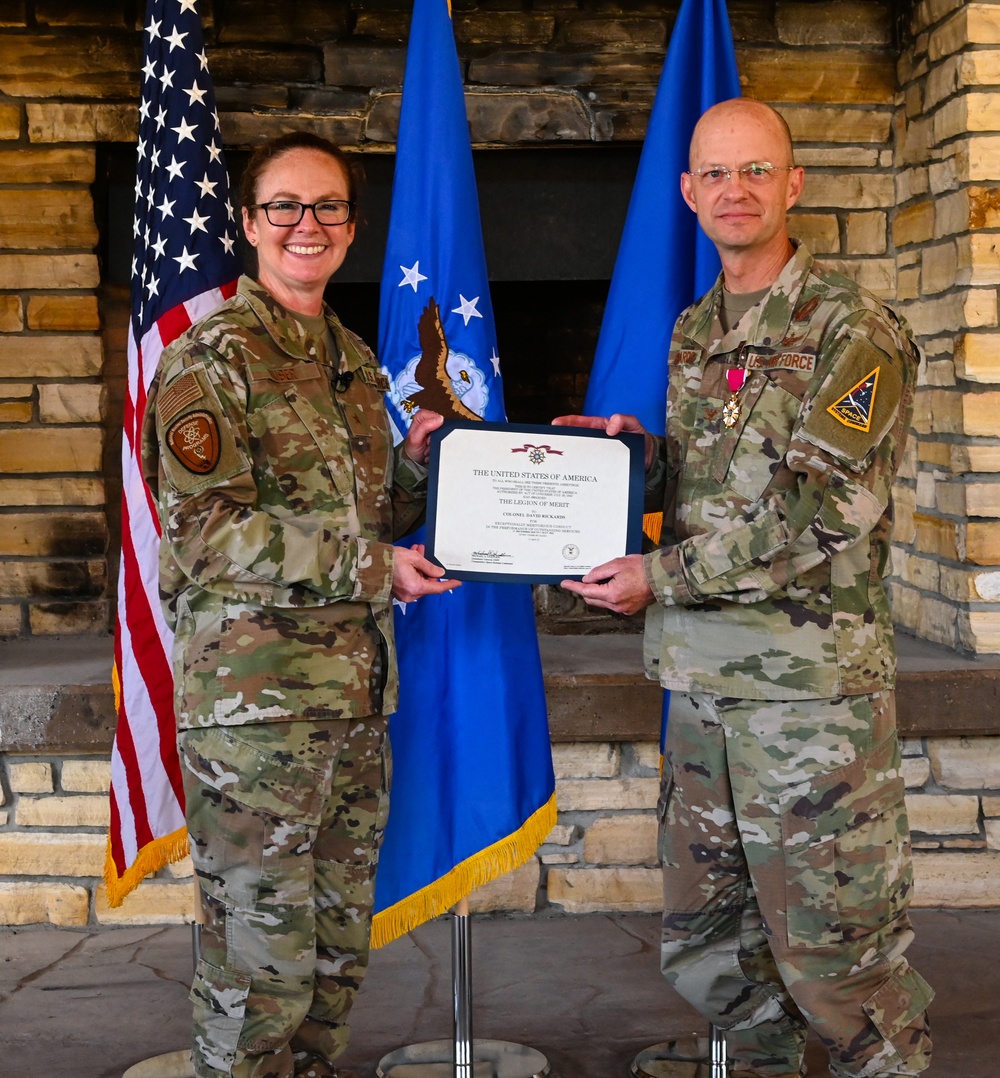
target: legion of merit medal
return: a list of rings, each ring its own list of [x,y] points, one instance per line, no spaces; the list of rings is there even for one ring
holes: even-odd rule
[[[726,371],[726,380],[731,393],[729,400],[725,404],[723,410],[723,423],[728,428],[734,427],[740,419],[741,409],[738,394],[745,382],[747,375],[747,369],[731,368]]]

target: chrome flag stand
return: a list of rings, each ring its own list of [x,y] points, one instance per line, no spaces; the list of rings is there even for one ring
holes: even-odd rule
[[[472,1030],[471,925],[467,899],[463,898],[453,910],[452,949],[454,1041],[442,1040],[418,1043],[398,1049],[383,1057],[376,1070],[377,1078],[544,1078],[551,1073],[545,1056],[530,1047],[506,1041],[473,1039]]]
[[[692,1037],[659,1043],[637,1054],[629,1072],[636,1078],[728,1078],[728,1066],[725,1033],[711,1025],[709,1039]]]

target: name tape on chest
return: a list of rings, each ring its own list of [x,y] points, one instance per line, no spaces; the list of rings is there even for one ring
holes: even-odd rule
[[[362,381],[384,393],[390,392],[390,381],[387,375],[379,371],[367,366],[362,366],[357,369],[357,373]]]
[[[767,353],[749,351],[746,356],[746,367],[747,371],[792,370],[808,373],[814,373],[816,366],[816,358],[814,354],[797,352]]]
[[[866,432],[870,430],[880,368],[876,367],[846,393],[827,408],[827,412],[844,425],[856,430]]]

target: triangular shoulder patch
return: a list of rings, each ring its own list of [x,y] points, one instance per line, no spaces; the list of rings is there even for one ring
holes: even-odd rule
[[[870,430],[880,368],[876,367],[846,393],[825,410],[843,424],[853,429],[865,432]]]

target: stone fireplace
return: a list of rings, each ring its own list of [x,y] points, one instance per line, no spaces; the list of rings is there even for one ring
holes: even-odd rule
[[[1000,5],[955,0],[728,0],[743,92],[773,104],[788,120],[808,181],[790,226],[813,250],[895,306],[911,323],[925,351],[908,453],[896,486],[892,592],[900,628],[969,665],[976,677],[934,697],[914,682],[907,742],[907,782],[917,838],[919,884],[928,903],[990,904],[1000,892],[1000,759],[997,720],[1000,604]],[[0,638],[0,662],[29,655],[104,656],[113,619],[118,552],[117,466],[128,310],[128,264],[143,4],[137,0],[0,0]],[[530,423],[581,407],[629,192],[678,3],[611,0],[453,0],[509,415]],[[375,344],[378,295],[410,4],[403,0],[200,0],[223,137],[235,173],[255,142],[306,126],[363,155],[369,178],[368,224],[329,296],[346,324]],[[179,919],[188,894],[170,874],[139,888],[138,907],[109,911],[98,880],[106,829],[107,754],[113,721],[109,684],[45,686],[31,681],[0,696],[0,923]],[[652,720],[635,726],[642,687],[627,683],[616,713],[602,703],[608,681],[585,684],[571,671],[553,690],[552,717],[562,817],[548,844],[496,906],[535,909],[536,892],[561,908],[655,908],[658,892],[651,848],[657,759]],[[634,625],[582,619],[579,610],[541,594],[540,627],[555,632],[635,629]],[[949,729],[952,720],[974,696],[976,716]],[[932,698],[939,714],[920,712]]]

